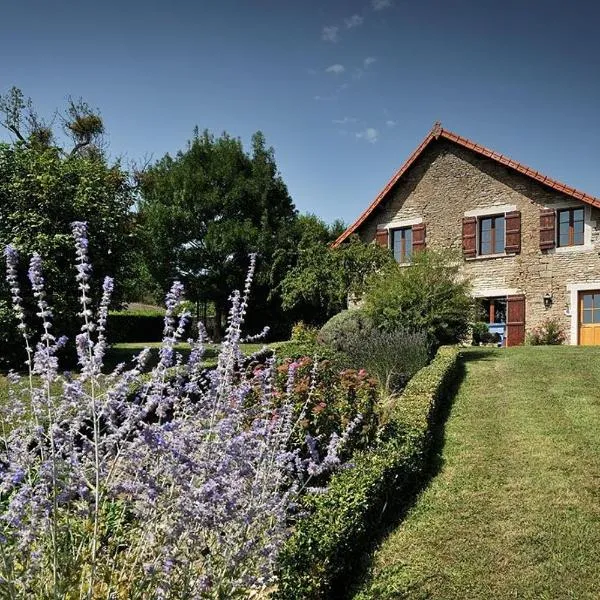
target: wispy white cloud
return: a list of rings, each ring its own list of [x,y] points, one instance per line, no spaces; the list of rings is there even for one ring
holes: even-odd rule
[[[373,128],[366,128],[366,129],[355,134],[356,138],[365,140],[373,144],[377,142],[379,138],[379,133],[377,129]]]
[[[335,96],[331,95],[327,96],[316,95],[312,98],[316,101],[328,101],[335,100]]]
[[[345,68],[343,65],[339,64],[333,64],[325,69],[325,72],[329,73],[333,73],[337,75],[341,74],[345,72]]]
[[[397,121],[389,119],[390,120],[386,120],[385,125],[386,123],[386,126],[391,128],[396,126],[397,125]]]
[[[351,117],[347,117],[347,116],[342,119],[335,119],[332,121],[334,124],[343,125],[347,124],[356,123],[358,119]]]
[[[343,20],[347,29],[351,29],[355,27],[357,27],[363,24],[364,20],[364,18],[357,14],[355,14]]]
[[[372,0],[371,3],[373,10],[378,11],[386,9],[392,6],[392,0]]]
[[[329,42],[336,43],[339,39],[339,26],[325,26],[322,30],[321,36],[322,40]]]
[[[372,56],[365,58],[363,62],[363,65],[365,69],[369,67],[371,65],[376,62],[377,59],[374,57],[370,57]]]

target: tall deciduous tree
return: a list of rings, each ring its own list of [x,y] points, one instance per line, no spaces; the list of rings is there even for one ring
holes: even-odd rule
[[[97,136],[83,126],[73,139],[74,146],[67,151],[53,143],[53,134],[49,129],[45,134],[39,118],[33,114],[30,101],[25,101],[19,91],[12,90],[0,103],[0,121],[13,135],[13,143],[0,143],[0,249],[11,242],[23,255],[25,271],[28,254],[36,252],[43,256],[46,282],[58,329],[74,332],[78,322],[73,247],[70,225],[72,221],[87,221],[90,235],[90,252],[94,265],[94,280],[99,283],[106,274],[116,278],[116,302],[122,294],[124,283],[129,276],[132,226],[130,209],[133,203],[133,196],[128,177],[119,164],[109,164],[100,149],[93,143]],[[15,343],[14,328],[10,326],[9,294],[2,276],[0,282],[0,340],[4,348],[0,355],[7,355],[9,346]],[[90,112],[88,118],[100,121],[89,126],[97,132],[102,129],[100,117]]]
[[[249,253],[258,252],[258,271],[252,308],[256,320],[267,318],[268,312],[277,309],[277,300],[268,294],[270,264],[276,248],[292,243],[291,234],[296,216],[295,208],[275,163],[273,150],[266,145],[264,136],[259,132],[253,136],[251,153],[246,153],[240,140],[226,134],[216,137],[206,131],[201,134],[196,130],[185,151],[179,152],[174,158],[168,155],[139,175],[141,195],[140,216],[148,235],[147,249],[149,266],[159,284],[166,289],[175,277],[184,279],[190,299],[213,302],[218,324],[225,309],[230,291],[243,285]]]
[[[384,265],[394,262],[392,256],[388,250],[375,245],[365,245],[354,236],[346,243],[336,249],[329,246],[345,229],[343,222],[337,221],[328,226],[314,215],[304,215],[298,219],[298,241],[292,253],[288,253],[286,269],[276,262],[277,269],[284,271],[278,289],[282,297],[282,303],[285,310],[293,312],[297,318],[316,325],[322,324],[333,315],[347,307],[349,296],[361,293],[369,276]]]

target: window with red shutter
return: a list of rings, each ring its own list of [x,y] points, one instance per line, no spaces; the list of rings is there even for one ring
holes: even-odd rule
[[[556,240],[555,229],[555,224],[556,218],[554,209],[542,209],[540,212],[540,250],[547,250],[555,247]]]
[[[389,248],[388,236],[388,232],[386,228],[381,230],[377,230],[375,238],[375,241],[377,245],[387,248]]]
[[[412,226],[412,246],[413,252],[424,250],[426,247],[426,229],[425,224],[421,223]]]
[[[463,242],[463,253],[465,258],[472,258],[476,256],[477,252],[477,244],[476,240],[477,236],[477,217],[464,217],[463,220],[462,234]]]
[[[506,237],[505,244],[505,253],[520,253],[521,249],[521,214],[519,210],[506,213],[505,218],[505,233]]]

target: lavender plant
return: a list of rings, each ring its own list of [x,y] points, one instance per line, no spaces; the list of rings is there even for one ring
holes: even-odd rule
[[[287,520],[301,490],[310,488],[310,478],[339,466],[338,452],[359,420],[328,442],[326,455],[320,458],[311,438],[307,460],[288,445],[295,424],[302,415],[294,414],[292,404],[273,397],[274,359],[251,375],[242,375],[242,329],[256,259],[252,257],[244,291],[232,293],[228,325],[215,371],[203,369],[204,333],[201,325],[186,363],[175,350],[190,315],[174,316],[182,301],[183,286],[176,281],[167,296],[164,337],[157,365],[147,374],[144,368],[150,352],[144,351],[129,365],[121,364],[111,373],[103,374],[103,360],[107,347],[105,328],[113,281],[105,278],[99,310],[94,314],[90,300],[90,274],[85,223],[73,223],[82,327],[75,341],[80,371],[76,376],[59,372],[57,353],[68,341],[52,332],[52,310],[45,291],[41,256],[33,255],[28,274],[42,327],[38,342],[29,337],[17,272],[18,254],[12,246],[6,249],[7,276],[27,355],[25,376],[10,372],[9,402],[0,409],[0,596],[12,599],[140,598],[231,598],[267,594],[273,585],[276,557],[288,533]],[[292,393],[296,365],[291,363],[288,375],[288,391]],[[244,399],[260,390],[250,409]]]

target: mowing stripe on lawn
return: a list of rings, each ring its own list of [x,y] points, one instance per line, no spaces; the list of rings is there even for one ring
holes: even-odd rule
[[[600,597],[600,443],[600,348],[556,347],[527,347],[510,349],[475,349],[465,352],[466,376],[458,391],[446,429],[442,469],[416,503],[403,523],[385,540],[373,558],[372,573],[355,598],[474,599],[518,598],[555,599]]]

